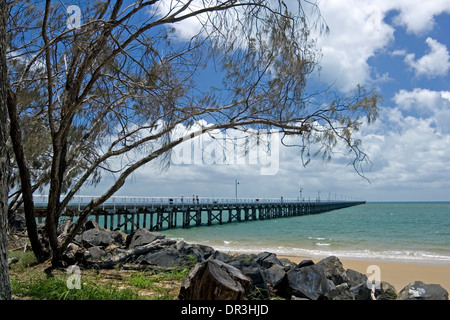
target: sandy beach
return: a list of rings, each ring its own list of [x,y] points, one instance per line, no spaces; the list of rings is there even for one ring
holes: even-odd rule
[[[427,284],[439,284],[450,293],[450,266],[402,263],[372,261],[352,260],[346,260],[340,259],[343,264],[345,269],[352,269],[368,275],[369,277],[372,273],[371,272],[367,273],[367,268],[372,265],[377,265],[380,269],[381,281],[385,281],[393,285],[398,292],[411,282],[416,281],[421,281]],[[290,256],[277,256],[280,258],[287,258],[292,261],[298,263],[304,260],[313,260],[315,263],[321,260],[320,258],[314,258]]]

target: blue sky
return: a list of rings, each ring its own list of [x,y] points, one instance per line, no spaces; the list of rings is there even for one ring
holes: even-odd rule
[[[371,126],[364,126],[359,134],[365,150],[374,165],[366,170],[366,176],[370,182],[360,177],[349,164],[349,159],[337,154],[328,164],[317,158],[304,168],[301,164],[298,149],[280,147],[279,169],[276,175],[261,175],[258,165],[174,165],[161,174],[154,165],[149,165],[136,172],[117,195],[152,196],[191,196],[195,194],[204,197],[234,197],[235,180],[239,180],[238,193],[240,197],[298,197],[301,186],[304,197],[315,199],[320,191],[322,199],[343,197],[373,201],[450,201],[450,8],[450,1],[430,0],[426,1],[408,0],[321,0],[318,4],[323,17],[330,28],[330,34],[317,37],[318,46],[322,52],[321,71],[312,78],[311,85],[333,85],[337,91],[344,93],[359,84],[369,89],[376,88],[383,97],[379,119]],[[99,194],[108,184],[108,178],[95,190],[85,190],[84,194]],[[178,30],[186,30],[186,26],[178,25]]]

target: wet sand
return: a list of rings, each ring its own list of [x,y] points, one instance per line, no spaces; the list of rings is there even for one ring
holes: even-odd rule
[[[352,269],[365,274],[368,276],[372,275],[372,272],[367,272],[367,268],[372,265],[377,265],[380,269],[380,279],[389,283],[395,287],[398,293],[408,284],[415,281],[421,281],[427,284],[439,284],[450,293],[450,266],[445,266],[426,264],[417,264],[390,262],[367,261],[357,260],[346,260],[340,259],[345,269]],[[280,258],[287,258],[297,264],[303,260],[312,260],[316,263],[322,259],[320,258],[315,258],[288,256],[277,256]]]

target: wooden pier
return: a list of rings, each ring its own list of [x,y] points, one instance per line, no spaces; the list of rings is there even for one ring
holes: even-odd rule
[[[365,201],[309,201],[290,199],[206,199],[201,200],[185,198],[147,198],[117,197],[93,210],[88,219],[93,219],[103,228],[112,230],[133,231],[141,227],[146,228],[152,231],[176,228],[186,228],[197,226],[249,221],[264,220],[298,216],[321,213],[358,205],[365,204]],[[88,197],[79,197],[68,205],[66,210],[62,215],[68,218],[76,220],[78,214],[88,202]],[[45,213],[45,202],[36,203],[37,212]],[[44,215],[37,215],[38,222],[42,222]]]

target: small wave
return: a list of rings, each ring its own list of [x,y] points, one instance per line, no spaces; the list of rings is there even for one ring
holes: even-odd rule
[[[178,242],[180,241],[184,241],[186,240],[182,237],[167,237]]]
[[[228,245],[232,243],[232,241],[227,241],[225,240],[223,241],[225,245]]]
[[[329,246],[332,244],[328,243],[323,243],[317,242],[316,245],[319,246]]]

